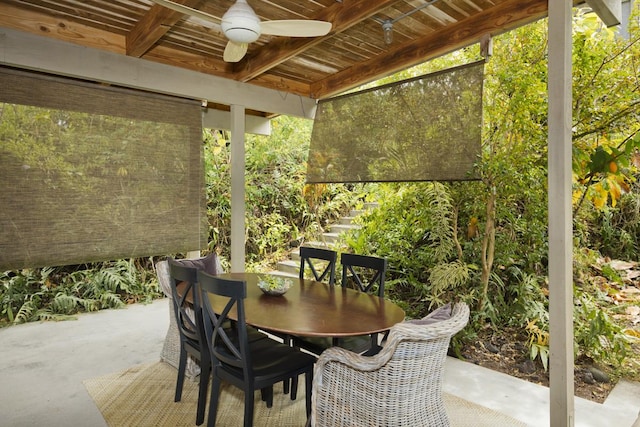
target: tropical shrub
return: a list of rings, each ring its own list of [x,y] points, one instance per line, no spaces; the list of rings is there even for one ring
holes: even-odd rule
[[[107,262],[85,265],[28,269],[0,273],[0,306],[1,312],[0,325],[41,320],[61,320],[69,318],[80,312],[87,312],[110,308],[122,308],[126,303],[141,302],[148,302],[161,295],[153,271],[149,271],[150,263],[146,260],[119,260],[112,262]]]
[[[388,258],[389,268],[385,288],[385,294],[403,305],[411,317],[420,317],[428,312],[430,308],[442,302],[448,293],[455,292],[457,286],[466,282],[471,270],[465,263],[458,259],[453,234],[453,224],[451,200],[445,186],[439,183],[420,183],[416,184],[394,184],[380,185],[378,191],[379,207],[365,213],[356,220],[362,228],[344,235],[344,243],[353,253],[372,254]]]
[[[401,203],[402,209],[383,208],[386,217],[369,215],[365,218],[361,234],[351,237],[348,243],[355,250],[375,250],[392,258],[392,274],[397,271],[390,294],[403,301],[411,315],[420,315],[448,293],[475,304],[470,329],[479,330],[489,323],[496,329],[506,326],[519,327],[527,338],[528,355],[545,363],[548,354],[547,223],[547,44],[546,21],[541,21],[494,38],[493,54],[485,67],[484,126],[481,161],[477,165],[481,182],[447,184],[438,199],[448,199],[450,214],[435,213],[429,200],[415,195],[413,204],[394,199],[395,194],[381,196],[382,203]],[[640,88],[635,82],[640,72],[640,39],[637,35],[637,19],[631,19],[630,38],[625,40],[599,24],[594,15],[578,8],[574,21],[573,166],[575,253],[585,248],[603,255],[638,259],[638,201],[636,179],[638,161],[640,105],[637,101]],[[575,300],[580,301],[575,314],[577,354],[586,354],[604,361],[621,361],[628,350],[628,341],[613,319],[605,314],[603,301],[578,287]],[[431,234],[430,228],[453,230],[450,243],[441,246],[449,256],[435,262],[424,255],[424,243],[419,239]],[[430,63],[421,70],[428,71],[478,59],[478,49],[473,47]],[[396,223],[403,221],[415,226],[415,236]],[[392,188],[391,193],[408,191],[403,188]],[[578,259],[576,270],[585,268]],[[444,287],[434,286],[435,279]],[[575,277],[585,277],[578,270]]]
[[[607,256],[613,259],[636,259],[640,249],[640,242],[638,238],[640,234],[640,187],[636,181],[632,186],[630,192],[622,195],[616,207],[605,206],[600,210],[593,210],[584,216],[584,222],[580,225],[585,232],[581,239],[584,245],[599,251],[603,256]]]

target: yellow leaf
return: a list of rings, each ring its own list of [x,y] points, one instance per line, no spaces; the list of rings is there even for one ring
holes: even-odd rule
[[[584,191],[578,190],[574,190],[572,194],[572,203],[574,204],[578,203],[578,202],[582,196],[583,192]]]
[[[599,182],[592,187],[592,195],[591,199],[597,209],[602,209],[606,204],[608,197],[608,190],[604,189],[601,182]]]
[[[598,209],[603,209],[606,204],[607,196],[602,197],[601,193],[597,193],[599,194],[595,197],[593,199],[594,206]]]
[[[625,329],[624,332],[627,335],[632,336],[638,338],[640,338],[640,331],[628,328],[629,329]]]
[[[621,190],[617,180],[614,178],[615,179],[607,178],[607,180],[609,188],[609,193],[611,197],[611,203],[612,207],[615,207],[618,200],[620,199],[621,195]]]

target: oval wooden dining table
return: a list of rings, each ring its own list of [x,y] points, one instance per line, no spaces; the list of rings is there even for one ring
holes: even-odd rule
[[[291,287],[283,296],[272,296],[264,294],[257,285],[260,278],[269,274],[249,273],[225,273],[216,277],[245,281],[247,285],[247,296],[245,300],[245,315],[247,324],[258,328],[292,335],[305,336],[343,337],[370,334],[387,331],[395,324],[404,320],[405,314],[401,308],[392,302],[383,298],[340,286],[333,286],[319,282],[295,278],[286,278],[294,281]],[[209,299],[214,311],[219,312],[223,310],[228,299],[209,294]],[[231,312],[230,317],[235,320],[235,313]]]

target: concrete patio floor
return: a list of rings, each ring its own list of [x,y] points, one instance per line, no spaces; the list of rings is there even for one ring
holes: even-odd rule
[[[0,426],[106,426],[103,418],[83,385],[83,380],[119,371],[134,365],[158,361],[169,322],[169,300],[163,299],[148,305],[134,305],[121,310],[109,310],[81,315],[74,321],[35,323],[0,329]],[[548,389],[510,376],[455,359],[448,358],[446,368],[444,388],[446,392],[509,415],[535,427],[549,425],[549,404]],[[603,405],[576,397],[575,426],[595,427],[632,427],[640,409],[640,384],[622,381],[614,389]]]

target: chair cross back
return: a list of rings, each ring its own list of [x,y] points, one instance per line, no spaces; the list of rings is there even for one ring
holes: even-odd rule
[[[199,313],[201,309],[200,298],[196,289],[197,279],[197,269],[180,265],[172,259],[169,260],[170,276],[173,282],[171,287],[173,298],[177,303],[173,306],[176,307],[176,317],[178,325],[182,333],[190,339],[196,341],[200,341],[202,337],[198,333],[201,329],[201,325],[195,324],[201,319]],[[196,314],[191,313],[193,310]]]
[[[204,322],[206,336],[212,336],[210,344],[213,354],[218,360],[235,367],[242,368],[251,366],[250,361],[246,359],[251,355],[245,350],[248,345],[248,335],[245,321],[234,322],[235,327],[231,329],[225,327],[228,323],[230,311],[235,307],[238,319],[244,319],[244,300],[246,296],[246,282],[242,281],[217,278],[213,280],[203,279],[200,273],[199,278],[201,284],[202,300],[205,301],[208,293],[229,298],[223,310],[218,314],[213,311],[208,301],[203,304],[212,322]],[[230,331],[237,331],[238,337],[230,337]]]
[[[210,355],[207,347],[202,315],[201,295],[198,289],[197,268],[182,265],[171,257],[168,261],[175,315],[180,337],[180,356],[176,386],[176,390],[174,399],[176,402],[181,400],[188,353],[200,360],[201,372],[199,384],[198,400],[196,418],[196,425],[203,424],[206,405],[206,399],[211,369]]]
[[[260,389],[268,408],[273,404],[273,383],[291,381],[291,400],[295,399],[297,391],[297,375],[304,373],[306,390],[310,391],[312,386],[313,366],[316,359],[312,356],[301,352],[289,346],[268,338],[249,341],[245,314],[244,301],[247,294],[246,281],[229,279],[214,276],[202,271],[197,271],[203,305],[203,320],[206,338],[213,364],[212,389],[210,397],[208,426],[215,427],[220,389],[222,381],[226,381],[244,390],[244,427],[253,427],[254,390]],[[215,313],[210,303],[209,293],[218,298],[229,298],[220,314]],[[308,416],[310,413],[311,397],[310,392],[306,394],[305,403]],[[234,322],[228,322],[230,314],[235,307],[237,316]],[[227,322],[236,326],[229,328],[223,327]]]
[[[341,286],[352,288],[358,291],[370,294],[374,292],[380,298],[384,298],[384,285],[387,262],[385,258],[353,254],[341,253],[342,275]],[[297,337],[293,339],[294,345],[301,347],[314,354],[319,354],[326,349],[332,346],[340,346],[355,352],[370,355],[375,354],[380,348],[378,341],[378,332],[361,336],[339,338],[334,336],[330,339]]]
[[[384,291],[385,275],[387,267],[387,260],[384,258],[354,254],[343,253],[341,256],[342,272],[342,286],[348,286],[353,282],[361,292],[371,293],[377,285],[377,295],[384,298]],[[359,268],[368,270],[372,274],[368,279],[365,275]]]
[[[337,258],[337,253],[333,250],[303,246],[299,248],[300,256],[300,271],[299,275],[300,279],[304,279],[304,274],[307,267],[311,270],[315,281],[321,282],[327,278],[330,285],[334,285],[335,281],[335,273]],[[312,260],[320,260],[328,262],[322,271],[317,270]]]

